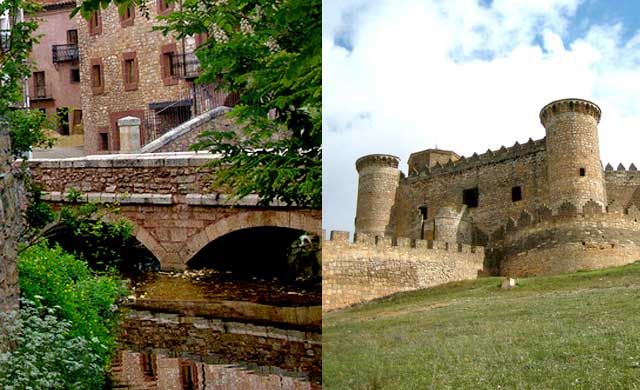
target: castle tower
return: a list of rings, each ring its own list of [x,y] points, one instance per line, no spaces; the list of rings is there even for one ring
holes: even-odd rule
[[[550,207],[555,209],[565,201],[571,202],[581,211],[582,206],[591,199],[606,207],[606,194],[604,186],[603,171],[600,160],[597,126],[601,116],[601,110],[597,105],[589,101],[581,99],[562,99],[550,103],[543,107],[540,113],[540,120],[546,131],[547,164],[549,185],[549,195],[548,202]]]
[[[356,168],[359,174],[357,205],[355,229],[356,233],[368,233],[382,236],[391,234],[390,227],[392,208],[395,202],[396,192],[399,184],[400,172],[398,168],[399,158],[394,156],[381,154],[373,154],[362,157],[356,161]]]

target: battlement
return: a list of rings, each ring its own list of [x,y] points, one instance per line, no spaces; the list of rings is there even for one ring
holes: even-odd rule
[[[585,99],[570,98],[566,99],[562,99],[554,101],[544,106],[541,110],[539,116],[542,125],[546,128],[549,121],[557,115],[569,112],[575,112],[590,115],[599,123],[601,116],[601,109],[594,103]]]
[[[634,163],[631,163],[628,169],[626,168],[625,167],[622,163],[618,164],[617,168],[614,170],[613,166],[609,163],[605,166],[605,173],[612,172],[638,172],[638,170]]]
[[[515,234],[524,229],[532,229],[538,227],[547,227],[556,223],[569,221],[600,220],[613,223],[617,222],[628,222],[635,223],[640,221],[640,209],[635,205],[625,208],[611,205],[606,208],[594,201],[590,200],[580,207],[568,201],[563,202],[559,207],[553,209],[543,205],[533,210],[523,210],[517,218],[509,218],[505,224],[494,231],[490,236],[492,241],[500,241],[510,234]]]
[[[407,250],[414,255],[421,253],[432,253],[432,251],[442,251],[462,253],[471,253],[484,256],[484,247],[464,244],[456,242],[449,242],[434,240],[417,240],[400,237],[386,237],[363,233],[355,233],[353,241],[349,240],[349,232],[343,231],[330,231],[330,239],[324,241],[342,244],[351,248],[372,249],[394,249]]]
[[[358,172],[362,169],[367,166],[380,166],[385,167],[398,168],[400,158],[396,156],[384,154],[372,154],[361,157],[357,160],[355,165]]]
[[[481,166],[490,165],[536,153],[543,152],[546,150],[546,139],[534,140],[530,138],[527,142],[521,144],[517,142],[512,146],[508,148],[503,146],[496,150],[488,150],[484,153],[480,154],[475,153],[469,157],[462,157],[455,161],[450,161],[445,164],[436,163],[432,168],[424,166],[417,174],[411,175],[410,171],[410,177],[426,177],[460,172]]]

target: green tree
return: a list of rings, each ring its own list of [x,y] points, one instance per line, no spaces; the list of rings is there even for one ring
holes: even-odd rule
[[[40,39],[34,34],[39,24],[34,20],[20,21],[19,14],[34,15],[43,8],[32,0],[2,0],[0,4],[0,14],[8,15],[11,25],[10,31],[1,31],[0,73],[2,77],[0,84],[0,116],[8,126],[12,142],[12,154],[17,156],[31,150],[32,146],[51,146],[52,140],[46,136],[44,129],[50,124],[42,113],[38,111],[19,108],[24,96],[24,80],[31,75],[33,64],[29,58],[33,46]]]
[[[253,193],[259,194],[261,205],[268,205],[273,199],[296,205],[321,208],[321,0],[184,0],[174,13],[159,17],[162,21],[157,28],[167,34],[173,34],[178,38],[206,33],[211,37],[196,51],[202,70],[198,82],[215,84],[222,90],[239,93],[239,102],[230,113],[242,126],[242,132],[205,132],[195,148],[209,150],[223,156],[212,164],[215,175],[213,184],[231,191],[239,197]],[[94,11],[113,2],[122,10],[133,3],[146,10],[145,0],[85,0],[76,11],[87,17]]]

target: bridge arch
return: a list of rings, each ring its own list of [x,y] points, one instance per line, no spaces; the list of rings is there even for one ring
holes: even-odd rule
[[[313,233],[319,235],[321,234],[321,223],[320,219],[308,214],[297,210],[280,211],[268,210],[264,211],[254,210],[242,212],[228,216],[209,225],[202,231],[191,237],[186,243],[180,257],[183,261],[182,267],[186,267],[187,263],[206,246],[217,239],[228,234],[245,229],[269,227],[285,228]]]

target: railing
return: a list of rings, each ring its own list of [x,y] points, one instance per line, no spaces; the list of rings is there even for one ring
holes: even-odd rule
[[[7,29],[3,29],[1,30],[0,31],[0,48],[3,52],[7,52],[10,48],[10,31],[12,31]]]
[[[33,85],[33,79],[30,84],[30,90],[29,97],[31,101],[45,100],[52,99],[53,95],[51,86],[48,82],[43,85]]]
[[[198,77],[200,73],[200,63],[194,52],[188,53],[176,53],[173,57],[173,67],[172,71],[174,76],[179,78],[188,79],[193,79]]]
[[[74,61],[79,59],[79,49],[77,44],[64,44],[60,45],[52,45],[52,51],[53,63],[58,63],[63,62]]]

